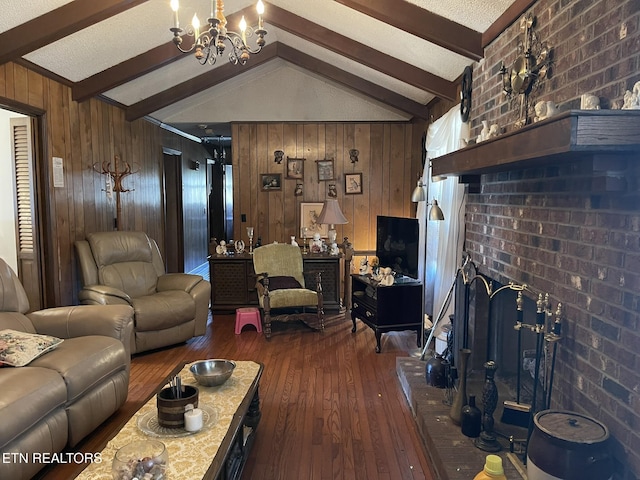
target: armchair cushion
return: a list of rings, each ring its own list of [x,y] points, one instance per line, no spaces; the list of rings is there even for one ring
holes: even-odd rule
[[[18,367],[22,367],[28,365],[34,360],[57,347],[63,340],[59,338],[50,336],[23,332],[10,329],[0,330],[0,365]]]
[[[135,327],[136,331],[154,331],[168,328],[183,324],[195,318],[195,304],[191,296],[184,291],[170,290],[171,291],[159,292],[154,295],[137,298],[133,300],[133,304],[135,312]]]
[[[275,276],[273,277],[268,277],[268,287],[270,292],[277,290],[284,289],[288,289],[303,288],[301,284],[293,277],[289,276]],[[263,285],[265,284],[264,279],[261,280]]]

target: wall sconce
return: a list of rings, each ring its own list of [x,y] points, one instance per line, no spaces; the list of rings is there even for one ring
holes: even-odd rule
[[[358,161],[359,151],[356,149],[350,149],[349,151],[349,155],[351,163],[357,163]]]
[[[275,150],[274,153],[274,162],[278,164],[282,164],[280,163],[283,161],[284,151],[280,150]]]

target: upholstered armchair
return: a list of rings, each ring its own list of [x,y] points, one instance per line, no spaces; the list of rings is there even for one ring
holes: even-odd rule
[[[324,317],[322,287],[319,272],[316,279],[315,291],[306,287],[303,272],[303,261],[301,252],[299,247],[287,244],[278,244],[274,243],[260,247],[254,250],[253,261],[255,271],[257,275],[257,290],[266,339],[271,337],[272,310],[277,310],[279,314],[273,318],[283,321],[293,319],[300,319],[307,323],[307,319],[312,318],[319,330],[324,331]],[[316,310],[308,313],[307,309]]]
[[[86,240],[75,243],[83,284],[79,297],[80,303],[101,305],[116,304],[131,305],[134,310],[134,332],[131,348],[133,354],[183,342],[206,333],[211,284],[198,275],[179,273],[166,274],[164,264],[155,241],[142,232],[113,231],[88,234]]]

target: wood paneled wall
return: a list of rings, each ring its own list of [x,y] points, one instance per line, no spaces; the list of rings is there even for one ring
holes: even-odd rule
[[[336,226],[339,241],[346,235],[357,250],[375,250],[376,215],[415,216],[415,204],[411,204],[410,197],[421,171],[421,140],[425,126],[421,124],[396,123],[239,123],[232,125],[232,141],[234,189],[234,238],[247,240],[245,226],[255,226],[255,237],[260,236],[264,243],[289,241],[291,235],[300,236],[300,203],[305,202],[321,202],[326,199],[330,182],[336,184],[339,204],[350,223]],[[286,157],[305,158],[302,196],[294,196],[297,180],[286,178]],[[336,182],[318,181],[316,160],[334,159]],[[363,194],[345,194],[344,173],[363,173]],[[260,175],[267,173],[282,173],[282,191],[261,191]],[[274,150],[284,150],[284,160],[280,165],[274,162]],[[359,149],[358,163],[350,163],[349,149]],[[246,214],[246,222],[241,222],[242,214]]]
[[[145,120],[126,122],[122,109],[94,99],[79,103],[73,101],[69,87],[32,71],[22,65],[8,63],[0,66],[0,105],[38,117],[43,144],[39,146],[38,164],[39,182],[37,186],[43,207],[40,213],[46,281],[45,306],[76,304],[79,282],[73,243],[89,232],[112,230],[115,213],[115,200],[110,204],[104,192],[105,176],[95,172],[91,165],[113,162],[115,154],[140,172],[125,178],[123,186],[131,191],[121,194],[122,212],[120,229],[145,231],[163,247],[162,147],[166,146],[182,152],[183,170],[186,180],[196,174],[206,176],[206,168],[195,171],[189,169],[190,160],[199,160],[202,165],[206,165],[206,152],[201,145],[166,131]],[[54,189],[51,172],[51,159],[55,156],[64,159],[64,187]],[[204,262],[207,254],[206,213],[200,216],[205,234],[199,243],[202,251],[190,252]],[[197,213],[206,209],[206,188],[200,200],[189,199],[190,208],[198,202]],[[201,236],[202,227],[195,228],[191,219],[190,230]]]

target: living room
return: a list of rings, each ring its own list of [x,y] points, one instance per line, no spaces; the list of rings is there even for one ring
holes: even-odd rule
[[[481,190],[466,195],[466,247],[482,274],[501,282],[527,283],[565,304],[568,319],[565,345],[560,350],[555,407],[584,412],[606,423],[616,441],[616,454],[623,477],[631,480],[640,473],[638,369],[638,206],[636,152],[622,158],[600,157],[605,167],[575,156],[557,163],[514,164],[501,171],[471,172],[470,185]],[[90,232],[113,230],[114,205],[104,192],[104,177],[92,168],[118,156],[138,169],[123,181],[129,191],[122,194],[121,230],[143,230],[165,250],[164,207],[162,198],[163,152],[181,152],[183,181],[205,183],[206,169],[192,170],[192,161],[206,166],[209,153],[200,144],[143,118],[129,121],[125,109],[96,98],[73,101],[72,83],[56,78],[21,60],[0,64],[0,106],[33,117],[37,135],[39,224],[43,281],[42,306],[77,305],[80,280],[73,244]],[[428,114],[416,122],[391,120],[292,121],[276,117],[259,121],[233,121],[232,130],[234,165],[234,238],[247,241],[245,226],[253,225],[264,243],[286,242],[291,235],[299,235],[299,202],[324,201],[326,184],[315,179],[316,160],[333,158],[340,205],[350,223],[338,226],[338,238],[348,237],[359,252],[375,250],[375,217],[382,214],[413,217],[416,208],[409,198],[422,171],[422,137],[432,116],[435,121],[458,103],[441,99],[428,105]],[[561,111],[578,110],[583,93],[599,96],[601,111],[611,110],[640,79],[638,2],[566,1],[514,2],[513,22],[484,47],[483,59],[473,63],[473,93],[470,119],[471,139],[480,135],[483,120],[500,125],[505,135],[514,132],[519,113],[518,106],[504,99],[500,67],[514,60],[521,31],[518,19],[529,11],[537,16],[537,33],[554,48],[552,71],[536,98],[555,102]],[[260,191],[260,174],[285,172],[274,160],[274,150],[284,150],[286,156],[305,158],[304,196],[294,196],[296,181],[284,178],[281,191]],[[206,232],[206,193],[190,202],[189,231]],[[207,260],[207,234],[195,240],[185,264],[189,269]],[[363,194],[345,196],[341,182],[346,173],[363,173]],[[53,185],[52,157],[64,159],[63,187]],[[351,163],[349,149],[358,149],[358,163]]]

